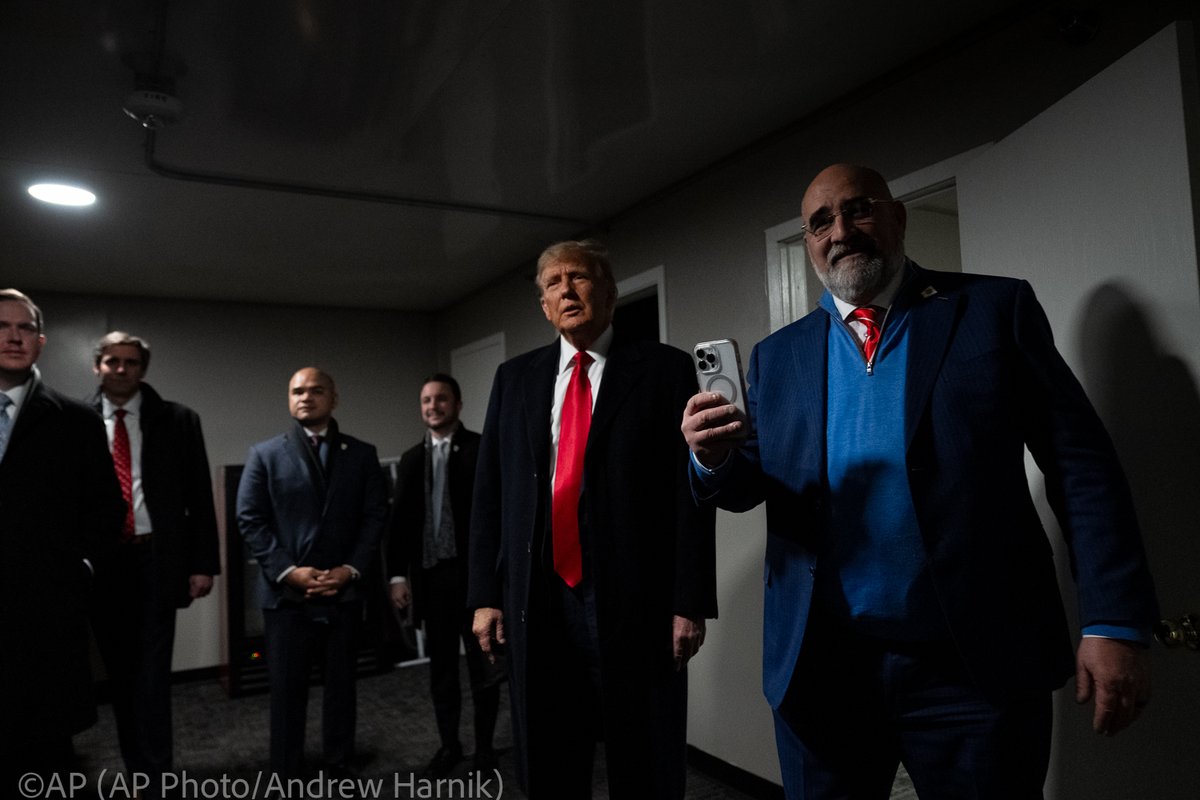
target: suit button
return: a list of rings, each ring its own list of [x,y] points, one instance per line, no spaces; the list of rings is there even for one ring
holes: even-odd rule
[[[522,623],[526,623],[527,619],[527,615],[526,610],[523,609],[520,614],[520,622]]]

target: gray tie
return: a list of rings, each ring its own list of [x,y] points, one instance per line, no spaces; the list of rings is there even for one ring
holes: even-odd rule
[[[435,534],[440,531],[441,517],[445,483],[446,463],[446,449],[449,441],[443,439],[434,445],[432,456],[432,473],[430,502],[432,513],[432,523]]]
[[[8,407],[13,404],[12,399],[6,394],[0,391],[0,459],[2,459],[6,450],[8,442],[12,423],[8,411]]]

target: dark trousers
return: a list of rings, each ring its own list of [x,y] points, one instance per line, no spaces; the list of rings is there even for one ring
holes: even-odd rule
[[[905,765],[921,800],[1028,800],[1041,799],[1050,753],[1051,701],[1048,691],[1003,699],[989,698],[973,685],[951,643],[884,642],[836,630],[817,619],[810,623],[792,684],[775,717],[776,738],[786,795],[790,800],[887,800],[900,762]]]
[[[158,587],[156,577],[159,567],[151,542],[121,545],[115,553],[98,564],[93,629],[108,678],[121,753],[127,770],[148,775],[151,798],[161,785],[161,774],[172,769],[173,749],[171,706],[171,668],[176,617],[175,604]]]
[[[322,746],[324,762],[331,767],[345,768],[353,758],[356,723],[356,661],[357,631],[362,612],[362,602],[352,601],[315,605],[295,603],[264,610],[266,656],[270,689],[270,767],[273,772],[286,778],[304,777],[305,724],[311,671],[318,658],[323,667]]]
[[[459,662],[459,641],[464,644],[474,711],[474,729],[476,752],[491,750],[499,706],[502,669],[487,662],[471,629],[473,613],[466,608],[466,600],[464,568],[458,559],[440,561],[432,568],[423,571],[421,587],[427,654],[430,660],[431,692],[442,746],[452,746],[460,741],[458,733],[461,715],[462,699]]]
[[[547,626],[538,628],[536,646],[531,642],[528,684],[529,701],[527,793],[535,800],[584,800],[591,799],[595,742],[604,740],[609,796],[616,800],[651,797],[661,800],[683,800],[686,776],[686,671],[670,671],[670,641],[664,639],[662,656],[656,660],[651,653],[633,660],[647,664],[645,671],[620,676],[604,675],[600,650],[595,593],[588,577],[573,590],[554,575],[549,575]],[[665,666],[661,671],[652,666],[656,662]]]

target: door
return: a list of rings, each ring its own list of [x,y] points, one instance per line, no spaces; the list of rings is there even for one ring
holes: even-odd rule
[[[1030,280],[1049,315],[1059,347],[1077,373],[1108,426],[1130,478],[1163,611],[1169,617],[1200,608],[1200,543],[1194,509],[1200,481],[1200,288],[1197,273],[1195,188],[1190,181],[1187,115],[1198,111],[1191,29],[1169,27],[961,169],[957,177],[964,271],[1017,276]],[[1112,740],[1097,737],[1090,729],[1090,711],[1073,703],[1074,682],[1055,697],[1055,746],[1046,797],[1124,800],[1131,798],[1193,798],[1200,783],[1200,653],[1152,647],[1154,698],[1137,724]],[[1065,599],[1074,601],[1064,550],[1058,547]],[[1043,519],[1053,521],[1042,498]]]

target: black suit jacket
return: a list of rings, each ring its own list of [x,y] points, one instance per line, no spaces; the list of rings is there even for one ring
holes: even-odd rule
[[[199,416],[184,405],[164,400],[150,385],[142,382],[140,390],[142,397],[139,425],[142,438],[141,457],[142,487],[154,534],[151,544],[160,564],[166,566],[155,575],[157,590],[179,607],[190,605],[189,580],[190,575],[215,575],[220,573],[219,546],[210,472]],[[89,399],[91,407],[102,414],[102,394],[98,391]]]
[[[95,719],[89,664],[88,616],[91,574],[83,559],[94,563],[118,541],[125,507],[109,453],[103,425],[90,408],[48,389],[36,377],[16,419],[0,469],[0,545],[9,568],[0,606],[0,742],[7,743],[18,737],[68,735],[89,726]]]
[[[424,527],[426,503],[425,474],[426,445],[424,441],[404,452],[399,463],[396,489],[386,552],[388,576],[407,576],[412,586],[414,619],[423,620],[422,597],[422,564],[424,544]],[[454,522],[457,555],[464,565],[467,561],[472,495],[480,438],[479,434],[460,427],[453,437],[447,463],[447,485]]]
[[[683,410],[697,386],[691,357],[680,350],[653,342],[613,343],[597,396],[586,449],[580,509],[580,528],[584,573],[592,577],[596,599],[606,734],[627,743],[670,737],[647,719],[651,692],[682,689],[673,661],[673,616],[716,617],[714,512],[694,504],[688,483],[688,450],[679,428]],[[546,636],[537,639],[549,583],[550,421],[560,344],[556,342],[503,363],[494,381],[479,454],[471,529],[468,606],[503,608],[508,643],[515,737],[523,754],[529,754],[527,721],[531,704],[546,701],[527,680],[531,650],[546,646]],[[655,720],[676,726],[681,720]]]
[[[289,566],[313,566],[324,570],[348,563],[365,576],[376,554],[387,515],[386,485],[375,447],[345,434],[331,421],[326,437],[329,450],[328,463],[322,471],[301,426],[295,422],[287,433],[250,447],[237,495],[237,518],[248,549],[262,567],[257,596],[262,608],[275,608],[288,601],[302,601],[304,596],[276,578]],[[337,598],[342,603],[361,596],[355,582],[350,582]]]

